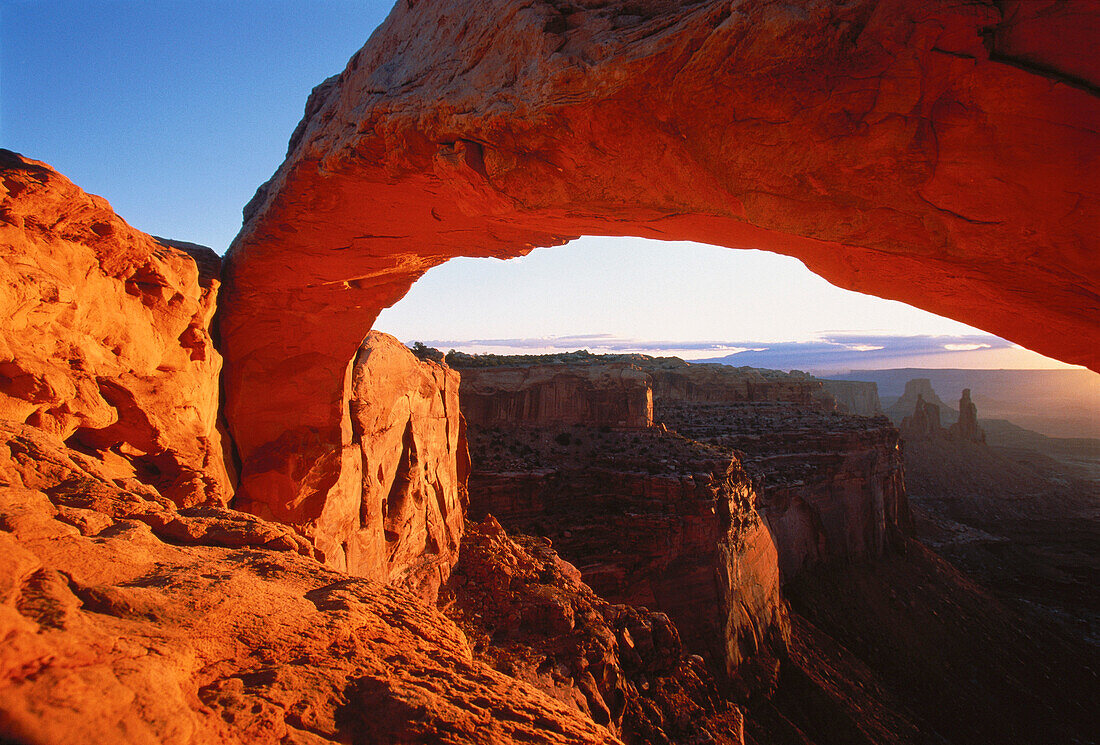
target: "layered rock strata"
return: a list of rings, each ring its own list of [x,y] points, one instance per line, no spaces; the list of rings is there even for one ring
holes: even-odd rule
[[[902,535],[911,532],[911,518],[905,492],[901,449],[897,430],[884,418],[876,419],[821,411],[784,403],[749,403],[734,405],[659,403],[656,412],[657,420],[696,440],[737,451],[756,484],[759,496],[758,509],[775,539],[783,581],[789,581],[809,566],[832,561],[878,557]]]
[[[878,392],[877,384],[873,382],[822,379],[824,389],[831,395],[837,403],[837,410],[842,413],[846,413],[864,416],[872,416],[884,414]]]
[[[1100,106],[1088,32],[1100,10],[1091,0],[1071,0],[1031,13],[1025,4],[912,0],[818,0],[793,6],[772,2],[570,3],[449,0],[399,4],[342,73],[316,87],[282,165],[246,208],[244,227],[231,249],[221,327],[226,357],[227,416],[245,467],[243,489],[258,501],[264,473],[277,472],[292,483],[276,500],[289,501],[340,477],[327,466],[348,443],[341,424],[348,395],[346,365],[380,309],[395,303],[426,270],[457,255],[511,257],[583,235],[633,235],[771,250],[795,256],[836,285],[899,300],[966,322],[1054,357],[1100,369],[1097,225],[1100,215],[1094,182],[1100,155]],[[310,442],[317,481],[306,487],[292,475]]]
[[[0,419],[22,423],[50,433],[99,461],[110,477],[120,483],[146,485],[180,506],[226,503],[233,493],[218,425],[220,356],[211,339],[211,322],[219,289],[220,260],[208,248],[156,239],[133,228],[115,214],[104,199],[87,194],[46,165],[0,149],[0,281],[6,289],[0,295]]]
[[[653,394],[648,375],[631,364],[618,362],[578,366],[546,365],[505,368],[462,367],[462,413],[472,426],[491,426],[502,424],[606,426],[620,428],[645,428],[653,424]]]
[[[608,601],[657,610],[668,614],[680,632],[686,647],[707,659],[714,668],[753,687],[766,686],[787,635],[785,608],[781,599],[775,545],[754,508],[753,487],[736,458],[659,428],[624,432],[578,427],[528,427],[470,428],[471,457],[475,465],[470,478],[470,510],[474,516],[491,514],[513,531],[549,537],[558,551],[579,569],[585,582]]]

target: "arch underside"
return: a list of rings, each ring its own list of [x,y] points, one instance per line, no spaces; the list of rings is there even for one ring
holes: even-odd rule
[[[426,270],[455,256],[516,256],[583,235],[627,235],[768,250],[794,256],[837,286],[898,300],[987,330],[1044,354],[1100,370],[1100,275],[1096,236],[1100,113],[1095,38],[1100,7],[1071,1],[1036,15],[1039,3],[958,4],[925,1],[590,3],[446,0],[400,3],[342,74],[315,89],[283,165],[246,208],[246,224],[231,249],[220,319],[229,425],[242,462],[241,507],[301,525],[338,481],[350,434],[347,413],[348,364],[379,311],[397,301]]]

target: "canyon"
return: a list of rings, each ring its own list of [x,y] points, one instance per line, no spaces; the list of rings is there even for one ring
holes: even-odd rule
[[[1089,656],[1072,643],[983,594],[913,542],[895,431],[884,420],[844,414],[823,383],[809,376],[630,355],[514,360],[411,351],[385,333],[369,332],[346,367],[349,397],[336,487],[306,449],[289,476],[312,488],[308,499],[259,502],[214,488],[240,473],[215,397],[219,368],[210,312],[219,290],[216,259],[197,247],[146,237],[43,163],[4,152],[4,230],[13,298],[4,339],[15,350],[2,382],[5,412],[0,460],[0,540],[4,545],[0,734],[9,741],[318,743],[325,742],[941,742],[966,742],[974,732],[1075,737],[1089,728]],[[968,659],[1016,682],[969,690],[971,678],[933,641],[940,633],[971,640]],[[882,614],[919,615],[922,631],[875,628],[879,646],[868,646],[866,625]],[[916,677],[900,675],[883,649],[901,643],[921,655]],[[971,701],[989,714],[963,717],[943,697]],[[803,589],[819,580],[837,588],[828,598]],[[938,698],[921,691],[942,666]],[[1021,651],[1005,663],[994,663],[1005,646]],[[1080,697],[1052,695],[1068,680]],[[1016,666],[1043,673],[1038,681],[1021,675]],[[892,587],[874,572],[890,566]]]
[[[145,235],[46,164],[0,149],[0,444],[0,741],[20,743],[693,743],[837,745],[851,743],[1089,742],[1096,731],[1097,649],[975,584],[915,540],[930,520],[908,497],[899,435],[866,385],[831,385],[806,375],[633,355],[506,358],[412,349],[370,326],[428,269],[458,255],[512,257],[582,235],[635,235],[765,249],[796,256],[831,282],[933,309],[1068,361],[1099,368],[1096,166],[1099,70],[1092,43],[1100,11],[1090,2],[744,2],[401,2],[342,73],[314,88],[283,164],[245,208],[243,229],[223,260],[207,247]],[[955,459],[987,449],[969,393],[947,432],[916,385],[909,429]],[[1087,562],[1062,585],[1070,596],[1088,575]],[[1021,499],[1014,517],[1037,516]]]

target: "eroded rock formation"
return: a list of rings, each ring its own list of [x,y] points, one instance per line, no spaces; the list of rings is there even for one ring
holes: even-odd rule
[[[750,480],[732,454],[691,441],[661,428],[620,432],[581,427],[517,426],[469,429],[473,468],[469,484],[472,515],[491,514],[513,531],[550,537],[559,552],[578,567],[585,582],[609,601],[666,612],[679,630],[686,646],[727,676],[744,679],[746,688],[767,689],[788,631],[784,605],[781,598],[775,546],[754,507],[755,496]]]
[[[71,450],[49,433],[24,425],[0,429],[0,681],[0,739],[33,745],[73,742],[108,745],[122,742],[153,745],[198,743],[287,744],[435,742],[480,744],[486,742],[619,743],[609,731],[530,685],[477,662],[463,633],[438,611],[407,592],[329,569],[310,557],[312,547],[287,527],[219,507],[180,509],[151,490],[120,488],[96,460]]]
[[[243,489],[251,492],[264,470],[291,474],[305,445],[314,443],[315,481],[294,492],[324,489],[340,480],[336,454],[348,444],[340,424],[348,395],[346,365],[378,311],[398,300],[424,271],[456,255],[514,256],[585,234],[632,235],[766,249],[796,256],[836,285],[903,301],[969,323],[1061,359],[1100,369],[1096,175],[1100,146],[1100,108],[1090,34],[1100,10],[1091,0],[1072,0],[1035,11],[1030,4],[928,0],[773,2],[569,3],[453,0],[399,4],[344,71],[314,89],[283,165],[246,208],[244,228],[230,251],[227,298],[221,323],[227,361],[227,413],[246,472]]]
[[[629,363],[617,362],[608,364],[519,366],[508,369],[468,366],[462,368],[461,404],[463,413],[470,425],[489,426],[504,424],[606,426],[620,428],[645,428],[653,424],[653,394],[648,375]]]
[[[959,403],[959,420],[950,426],[947,433],[949,439],[979,443],[985,443],[985,433],[978,424],[977,413],[977,408],[971,399],[971,390],[968,388],[963,390]]]
[[[262,471],[257,482],[265,487],[236,499],[236,508],[292,525],[312,540],[329,566],[377,581],[400,583],[432,601],[456,559],[464,521],[465,489],[469,459],[458,399],[458,374],[438,362],[418,359],[393,336],[371,331],[361,345],[349,371],[352,398],[343,427],[351,431],[339,456],[340,481],[296,501],[284,501],[293,491],[286,477],[276,471]],[[307,471],[296,471],[289,475],[311,486],[319,477]],[[308,452],[296,454],[305,470],[312,466]]]
[[[877,384],[873,382],[838,380],[827,380],[822,380],[823,387],[837,401],[837,411],[863,416],[872,416],[884,414],[879,396]]]
[[[775,539],[783,582],[792,580],[808,567],[829,562],[878,558],[904,534],[911,532],[911,518],[905,491],[901,453],[897,430],[883,417],[872,419],[786,403],[695,404],[679,402],[660,402],[656,409],[656,418],[690,438],[739,452],[746,469],[754,478],[759,496],[758,509]]]
[[[905,418],[913,414],[919,401],[926,406],[930,406],[936,409],[934,416],[938,426],[947,425],[956,421],[959,413],[953,409],[940,398],[932,386],[931,380],[927,378],[916,378],[907,381],[902,396],[888,407],[884,413],[893,421],[900,426]],[[932,416],[931,411],[927,416]]]
[[[534,686],[609,728],[627,743],[707,742],[742,745],[742,718],[739,709],[726,700],[721,689],[700,658],[684,651],[676,628],[665,614],[607,602],[582,583],[580,571],[556,555],[547,538],[510,537],[493,518],[471,524],[463,542],[461,558],[442,598],[448,613],[470,637],[476,659]]]
[[[922,394],[918,394],[913,410],[913,413],[902,420],[899,430],[903,438],[908,441],[924,439],[943,439],[944,433],[940,419],[941,408],[933,403],[925,401]]]
[[[225,504],[232,494],[218,425],[220,357],[211,340],[210,327],[219,287],[220,260],[207,248],[155,239],[128,226],[103,199],[86,193],[46,165],[0,149],[0,307],[0,419],[27,424],[50,433],[98,460],[113,480],[149,486],[178,505]]]

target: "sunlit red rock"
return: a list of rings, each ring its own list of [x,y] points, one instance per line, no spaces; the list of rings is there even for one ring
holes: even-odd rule
[[[0,616],[0,740],[30,745],[238,743],[242,745],[433,742],[481,744],[486,742],[615,743],[619,740],[571,707],[474,659],[464,633],[438,611],[408,592],[335,571],[304,555],[313,550],[287,528],[235,511],[209,507],[180,510],[154,492],[121,488],[103,474],[95,460],[69,450],[56,437],[24,424],[0,430]]]
[[[668,613],[689,650],[704,657],[718,676],[735,681],[742,693],[766,691],[772,684],[789,632],[775,543],[755,508],[758,496],[737,455],[687,439],[662,427],[636,428],[532,420],[521,405],[493,408],[483,399],[487,390],[507,404],[530,392],[530,379],[543,379],[551,369],[557,394],[564,396],[571,381],[580,400],[586,397],[591,382],[622,363],[587,357],[572,365],[535,358],[462,359],[456,356],[462,378],[462,407],[472,400],[477,411],[494,410],[500,415],[483,421],[471,415],[469,429],[472,465],[469,487],[471,513],[476,517],[492,515],[511,530],[549,536],[565,558],[578,567],[585,582],[606,600]],[[649,386],[651,369],[663,362],[636,354],[630,368],[634,385],[601,390],[601,402],[610,410],[627,408],[631,402],[653,398],[637,396],[636,385]],[[743,376],[737,374],[730,392],[742,393]],[[468,398],[464,387],[472,379],[479,394]]]
[[[565,4],[454,0],[400,4],[340,75],[317,86],[290,144],[287,160],[247,207],[245,225],[231,251],[221,331],[226,344],[228,417],[246,467],[292,473],[291,448],[317,442],[313,459],[332,458],[346,443],[341,431],[347,362],[380,309],[396,302],[425,270],[457,255],[513,257],[584,234],[629,235],[770,250],[796,256],[836,285],[911,303],[992,332],[1054,357],[1100,369],[1096,175],[1100,150],[1100,100],[1082,80],[1092,73],[1089,29],[1100,12],[1095,2],[1062,3],[1032,13],[1029,3],[991,4],[918,0],[781,3],[706,2]]]
[[[232,491],[218,426],[220,357],[211,340],[210,327],[219,286],[220,261],[208,248],[157,239],[133,229],[113,212],[105,200],[86,193],[46,165],[0,149],[0,291],[0,419],[27,424],[50,433],[98,459],[114,479],[140,481],[180,505],[226,503]]]
[[[459,375],[439,362],[418,359],[393,336],[371,331],[349,367],[351,400],[344,426],[348,442],[337,458],[311,463],[306,455],[292,451],[286,453],[313,468],[299,477],[311,490],[302,499],[292,500],[296,485],[277,471],[262,472],[257,482],[264,486],[236,500],[235,507],[294,526],[313,541],[329,565],[353,575],[402,585],[432,601],[455,561],[463,529],[465,493],[469,460],[458,399]]]
[[[779,402],[737,402],[724,404],[658,401],[656,420],[694,439],[738,452],[759,493],[758,509],[774,538],[782,580],[788,582],[812,566],[829,563],[876,559],[898,545],[902,537],[912,532],[912,521],[905,486],[898,432],[887,419],[845,415],[809,406]]]

